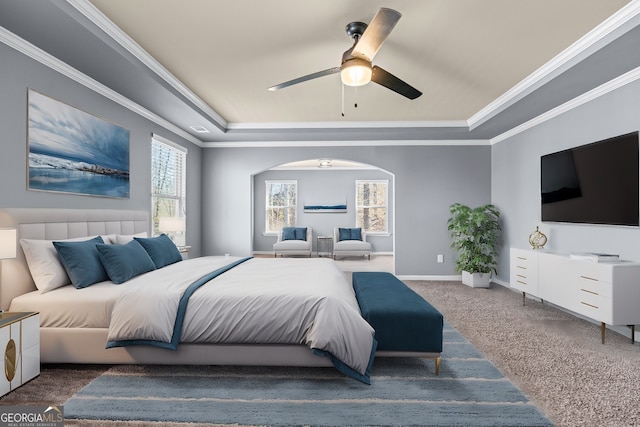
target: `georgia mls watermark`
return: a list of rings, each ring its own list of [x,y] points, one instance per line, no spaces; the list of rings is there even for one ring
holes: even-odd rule
[[[64,427],[64,413],[63,406],[0,406],[0,427]]]

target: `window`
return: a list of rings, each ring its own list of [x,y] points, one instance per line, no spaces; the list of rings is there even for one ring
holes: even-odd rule
[[[186,211],[186,148],[153,134],[152,143],[152,165],[151,169],[152,179],[152,219],[153,227],[152,232],[154,236],[164,232],[171,237],[176,245],[185,246],[184,218]],[[166,217],[178,219],[176,220],[164,220]],[[163,218],[163,223],[161,227],[159,218]]]
[[[277,233],[284,227],[296,225],[297,190],[297,181],[293,180],[287,180],[285,181],[265,181],[266,187],[266,220],[265,233]]]
[[[388,207],[388,180],[370,180],[372,181],[356,180],[356,226],[361,228],[368,233],[388,233],[387,217]]]

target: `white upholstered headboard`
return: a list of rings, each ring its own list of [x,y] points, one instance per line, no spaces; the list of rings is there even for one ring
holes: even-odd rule
[[[36,290],[35,285],[29,272],[23,252],[19,242],[21,238],[31,239],[52,240],[111,234],[132,234],[144,232],[150,232],[150,214],[146,211],[127,210],[69,209],[13,208],[0,209],[0,228],[11,227],[17,229],[16,254],[16,259],[0,261],[0,309],[7,310],[13,297]]]

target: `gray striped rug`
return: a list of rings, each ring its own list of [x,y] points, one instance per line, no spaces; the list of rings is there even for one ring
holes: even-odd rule
[[[444,346],[440,375],[435,376],[433,360],[384,358],[375,361],[372,373],[372,385],[366,385],[345,377],[332,368],[209,367],[211,366],[115,366],[93,381],[63,404],[66,419],[159,421],[225,424],[286,426],[297,425],[328,426],[380,426],[384,425],[421,426],[548,426],[552,424],[502,373],[459,333],[449,325],[445,323]]]

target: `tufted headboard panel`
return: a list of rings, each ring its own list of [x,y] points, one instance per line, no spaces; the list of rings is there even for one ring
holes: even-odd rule
[[[0,261],[0,308],[7,310],[13,297],[36,290],[35,285],[30,275],[22,249],[18,241],[22,238],[29,239],[52,240],[111,234],[133,234],[143,232],[150,232],[150,214],[146,211],[126,210],[68,209],[12,208],[0,209],[0,228],[12,227],[17,229],[16,254],[16,259]]]

